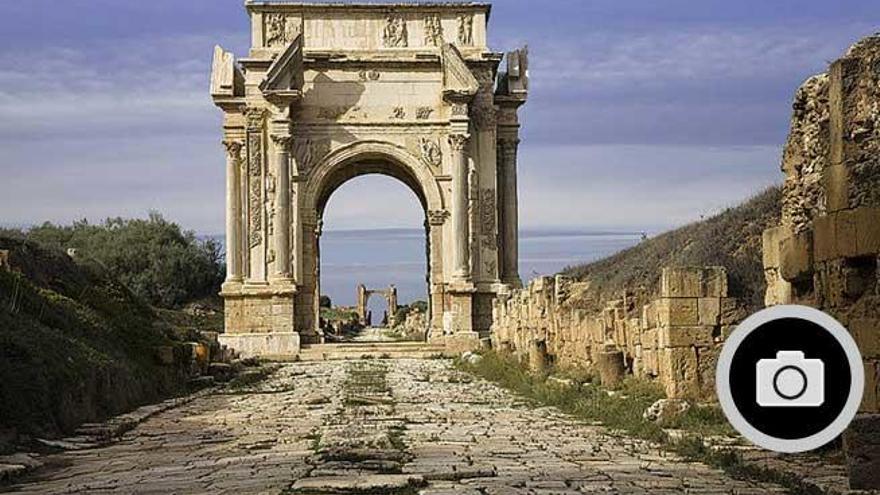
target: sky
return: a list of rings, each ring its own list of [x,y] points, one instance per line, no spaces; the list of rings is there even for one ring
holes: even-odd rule
[[[770,184],[781,182],[779,159],[788,128],[793,92],[805,78],[822,70],[856,40],[879,29],[880,13],[874,1],[780,0],[662,0],[567,0],[561,1],[501,0],[494,2],[490,23],[490,46],[498,52],[529,43],[531,94],[521,114],[523,124],[519,171],[521,228],[659,230],[690,221],[738,202]],[[19,225],[121,216],[143,216],[152,209],[204,235],[224,232],[224,155],[220,140],[220,113],[207,94],[212,48],[217,43],[243,57],[248,45],[248,22],[241,0],[3,0],[0,11],[0,225]],[[331,197],[325,225],[339,228],[420,227],[423,217],[410,191],[390,178],[366,176],[347,183]],[[364,205],[365,193],[376,199]]]

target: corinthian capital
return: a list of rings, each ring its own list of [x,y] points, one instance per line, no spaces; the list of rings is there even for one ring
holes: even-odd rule
[[[453,151],[463,151],[466,147],[469,141],[470,135],[465,133],[456,133],[448,135],[448,141]]]
[[[292,141],[292,136],[288,135],[278,134],[271,134],[270,136],[273,142],[278,146],[284,149],[288,149]]]
[[[235,160],[241,160],[241,151],[243,147],[243,142],[237,140],[227,139],[222,142],[229,157]]]

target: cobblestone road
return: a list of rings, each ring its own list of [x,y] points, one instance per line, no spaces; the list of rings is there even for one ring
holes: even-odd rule
[[[578,423],[550,408],[531,409],[504,390],[456,371],[446,360],[366,360],[359,361],[286,364],[268,379],[250,388],[212,394],[151,418],[110,446],[49,456],[47,465],[11,490],[22,493],[310,493],[468,494],[671,493],[778,493],[779,488],[733,480],[701,464],[683,462],[643,442],[608,434],[603,428]]]

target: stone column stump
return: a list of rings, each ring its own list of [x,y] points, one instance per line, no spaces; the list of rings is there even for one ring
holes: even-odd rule
[[[608,388],[615,388],[619,386],[623,379],[625,374],[625,368],[623,352],[611,346],[606,345],[604,349],[597,354],[596,366],[599,372],[601,384]]]
[[[533,340],[530,344],[528,362],[530,371],[535,374],[541,374],[546,373],[548,366],[548,358],[546,342],[543,340]]]

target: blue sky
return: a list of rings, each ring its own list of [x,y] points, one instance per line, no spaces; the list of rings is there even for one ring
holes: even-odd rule
[[[532,93],[523,113],[524,124],[520,158],[520,215],[522,227],[658,229],[686,222],[735,203],[764,186],[781,180],[778,161],[787,130],[792,96],[799,83],[841,55],[853,41],[880,28],[880,11],[872,1],[833,2],[814,0],[735,1],[503,0],[493,3],[489,42],[496,51],[530,43]],[[153,208],[202,234],[223,231],[224,163],[219,138],[220,115],[206,94],[212,45],[218,43],[242,56],[246,52],[248,27],[241,0],[64,0],[4,0],[0,5],[0,172],[0,224],[25,224],[47,220],[67,222],[80,217],[141,216]],[[390,179],[365,177],[344,185],[331,200],[326,223],[334,228],[419,226],[422,217],[410,192]],[[380,199],[365,207],[357,202],[368,192]]]

